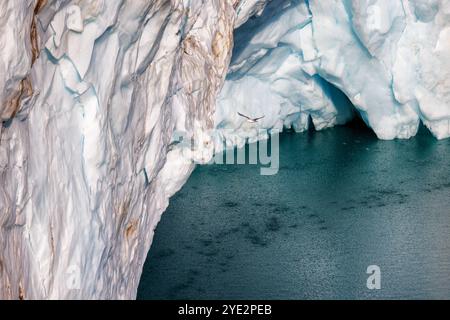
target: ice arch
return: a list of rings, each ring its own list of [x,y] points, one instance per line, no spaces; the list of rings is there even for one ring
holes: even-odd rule
[[[315,128],[320,129],[346,122],[352,114],[347,107],[332,102],[326,82],[331,83],[345,93],[366,123],[382,139],[408,138],[416,134],[420,119],[438,139],[450,136],[450,109],[449,78],[450,67],[446,57],[450,53],[448,45],[450,4],[445,1],[389,1],[385,0],[363,1],[329,1],[273,0],[236,31],[233,58],[225,85],[219,97],[216,112],[216,124],[219,129],[225,127],[238,128],[230,135],[247,136],[241,128],[243,120],[236,115],[237,108],[255,116],[262,114],[267,116],[261,124],[264,128],[280,129],[284,126],[291,126],[300,131],[307,128],[308,116],[312,117]]]

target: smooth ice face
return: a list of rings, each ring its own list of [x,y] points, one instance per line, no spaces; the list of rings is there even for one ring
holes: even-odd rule
[[[252,138],[252,133],[245,129],[244,120],[236,115],[237,109],[254,117],[264,113],[266,117],[259,127],[280,129],[284,126],[292,126],[299,131],[307,129],[309,115],[317,130],[345,122],[352,117],[349,107],[332,99],[329,93],[330,83],[338,88],[349,98],[364,120],[381,139],[408,138],[416,134],[420,120],[424,123],[438,139],[450,136],[449,125],[450,116],[449,85],[450,61],[444,57],[449,57],[449,1],[429,0],[414,1],[388,0],[323,1],[275,0],[268,3],[258,17],[252,18],[236,31],[234,55],[225,86],[219,97],[215,119],[217,128],[235,128],[235,135]]]

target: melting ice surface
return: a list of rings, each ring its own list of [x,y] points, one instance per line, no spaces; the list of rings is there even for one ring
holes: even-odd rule
[[[157,228],[153,245],[144,268],[138,294],[140,299],[253,298],[293,299],[298,298],[450,298],[450,196],[450,140],[437,141],[423,128],[411,141],[379,141],[372,132],[356,126],[350,126],[300,134],[282,134],[280,138],[280,172],[275,176],[260,176],[258,166],[228,165],[199,166],[182,190],[175,196]],[[366,287],[366,268],[373,263],[381,267],[381,290],[370,291]]]

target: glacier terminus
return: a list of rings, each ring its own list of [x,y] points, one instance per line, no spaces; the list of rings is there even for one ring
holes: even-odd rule
[[[207,163],[222,146],[239,146],[262,139],[260,129],[268,134],[290,128],[300,132],[310,129],[321,130],[346,123],[359,116],[380,140],[407,139],[415,136],[421,123],[438,139],[450,138],[450,0],[239,0],[0,0],[0,174],[0,299],[134,299],[145,260],[153,239],[155,229],[172,196],[184,185],[197,163]],[[188,151],[173,142],[174,132],[184,132],[194,143]],[[253,119],[265,116],[252,125],[238,112]]]

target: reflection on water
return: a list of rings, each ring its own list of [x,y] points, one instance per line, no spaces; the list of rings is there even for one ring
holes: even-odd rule
[[[274,176],[260,176],[258,166],[242,165],[215,165],[198,167],[182,190],[173,198],[157,229],[154,242],[145,265],[138,293],[140,299],[305,299],[430,298],[450,298],[450,140],[437,141],[423,129],[416,138],[406,141],[380,141],[367,129],[355,125],[301,134],[287,133],[280,136],[280,172]],[[381,290],[368,290],[366,286],[366,268],[374,264],[381,267]]]

